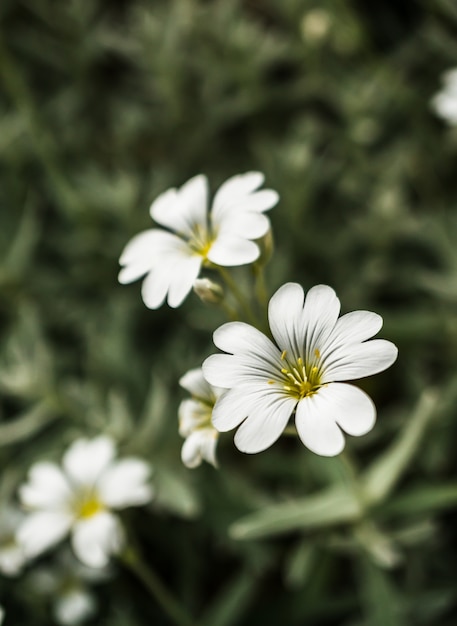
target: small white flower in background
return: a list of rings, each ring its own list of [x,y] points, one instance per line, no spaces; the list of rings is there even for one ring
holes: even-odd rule
[[[15,534],[18,526],[23,519],[23,516],[18,510],[11,507],[5,507],[0,510],[0,571],[3,575],[10,576],[16,576],[20,574],[26,562],[26,557],[23,549],[16,539]]]
[[[3,622],[5,613],[4,610],[0,604],[0,626]]]
[[[200,272],[202,265],[213,265],[226,267],[244,265],[254,262],[260,255],[259,247],[253,240],[263,237],[270,228],[270,222],[263,212],[273,207],[279,200],[278,194],[272,190],[258,190],[264,180],[263,174],[255,171],[229,178],[220,188],[215,195],[210,213],[208,213],[208,180],[203,174],[194,177],[177,190],[173,188],[163,193],[155,200],[150,209],[150,215],[159,224],[169,230],[153,228],[136,235],[126,246],[120,258],[120,263],[123,267],[119,274],[119,281],[125,285],[146,275],[142,287],[142,298],[147,307],[153,309],[160,307],[166,298],[170,307],[176,308],[184,301]]]
[[[451,125],[457,125],[457,69],[453,69],[446,72],[442,75],[443,88],[432,98],[431,104],[436,114]]]
[[[25,584],[29,587],[34,595],[45,596],[49,598],[56,621],[64,626],[80,624],[93,616],[97,608],[96,596],[88,586],[107,581],[112,573],[109,568],[94,568],[85,566],[68,551],[64,550],[58,554],[58,558],[51,567],[38,567],[33,569],[25,580]]]
[[[28,482],[21,487],[19,493],[23,505],[29,512],[18,529],[17,540],[23,546],[26,556],[32,558],[58,542],[70,533],[74,552],[81,561],[91,567],[102,567],[106,565],[111,554],[119,553],[124,543],[124,533],[119,520],[112,510],[145,504],[152,499],[152,490],[149,484],[150,468],[145,462],[137,458],[127,458],[115,461],[115,445],[109,437],[100,436],[92,440],[80,439],[74,442],[63,456],[62,467],[50,462],[40,462],[33,465],[29,472]]]
[[[73,587],[62,591],[62,592],[55,601],[53,609],[56,621],[64,626],[70,626],[82,623],[91,617],[95,613],[96,605],[94,595],[85,589],[77,587]]]
[[[376,414],[375,406],[367,394],[355,386],[342,382],[375,374],[389,367],[397,358],[397,349],[393,343],[379,339],[367,341],[379,331],[382,325],[382,318],[375,313],[364,311],[351,312],[339,318],[340,303],[333,289],[324,285],[315,286],[308,293],[305,301],[303,288],[294,282],[282,286],[271,298],[268,312],[270,328],[276,344],[254,327],[241,322],[226,323],[214,332],[214,344],[228,354],[211,355],[203,364],[204,377],[212,384],[229,388],[217,401],[213,410],[213,424],[221,433],[239,426],[234,442],[242,452],[255,453],[265,450],[279,438],[294,411],[297,431],[303,443],[312,451],[323,456],[335,456],[343,450],[345,442],[342,430],[351,435],[360,436],[371,430],[375,422]]]
[[[180,385],[192,395],[192,399],[186,399],[181,402],[179,409],[179,434],[186,439],[182,448],[182,461],[189,468],[197,467],[204,460],[216,467],[217,463],[215,454],[218,436],[218,432],[211,423],[212,410],[218,398],[224,390],[210,385],[203,376],[201,368],[196,368],[186,373],[179,381]]]

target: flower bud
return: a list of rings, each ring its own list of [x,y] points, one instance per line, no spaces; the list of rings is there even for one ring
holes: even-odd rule
[[[198,278],[194,281],[193,288],[195,292],[204,304],[219,304],[223,300],[224,296],[224,292],[222,287],[218,284],[214,282],[207,278]]]

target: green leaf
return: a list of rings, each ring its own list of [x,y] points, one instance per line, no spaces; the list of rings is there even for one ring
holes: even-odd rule
[[[398,496],[385,504],[380,511],[380,515],[387,517],[401,515],[415,515],[423,513],[430,514],[438,511],[457,506],[457,484],[448,484],[446,485],[429,485],[418,487]]]
[[[402,618],[401,611],[401,600],[387,573],[373,564],[371,560],[367,558],[361,558],[358,560],[359,566],[359,572],[361,599],[364,605],[364,612],[366,616],[365,626],[404,626],[405,622]]]
[[[366,496],[371,503],[379,502],[386,498],[409,465],[414,455],[417,451],[426,428],[434,413],[437,403],[437,394],[427,389],[422,395],[415,411],[411,418],[407,421],[403,430],[388,450],[379,457],[366,472],[362,480]]]
[[[231,525],[229,532],[234,539],[240,540],[261,538],[296,530],[309,530],[320,529],[357,520],[362,514],[361,505],[353,494],[341,488],[324,491],[303,499],[286,502],[266,508],[242,518]]]
[[[5,446],[23,441],[30,438],[35,435],[52,421],[58,417],[58,411],[51,408],[49,402],[43,401],[38,403],[15,419],[7,423],[0,425],[0,446]]]

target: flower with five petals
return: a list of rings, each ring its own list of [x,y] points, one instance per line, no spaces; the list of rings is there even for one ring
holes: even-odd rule
[[[294,413],[297,432],[304,445],[314,452],[324,456],[335,456],[343,450],[345,443],[343,431],[351,435],[360,436],[371,430],[375,422],[376,412],[373,402],[365,392],[345,382],[381,372],[392,364],[397,356],[397,349],[393,343],[380,339],[367,341],[379,331],[382,325],[382,318],[375,313],[367,311],[355,311],[339,317],[340,303],[333,289],[325,285],[314,286],[308,293],[305,300],[303,288],[295,283],[286,283],[270,299],[268,314],[270,327],[275,343],[254,327],[241,322],[226,323],[214,332],[214,344],[227,353],[212,355],[203,364],[204,375],[208,382],[228,389],[216,402],[212,417],[213,424],[220,432],[239,427],[235,436],[235,445],[243,452],[256,453],[264,450],[277,441]]]
[[[124,543],[124,533],[118,517],[112,510],[149,503],[153,494],[149,483],[150,468],[144,461],[133,457],[115,461],[115,445],[108,436],[100,436],[92,440],[80,439],[74,442],[64,454],[61,469],[57,464],[45,461],[34,464],[29,471],[28,482],[21,486],[19,493],[22,503],[29,512],[17,530],[17,539],[29,558],[36,556],[58,542],[70,533],[74,553],[84,564],[94,567],[104,567],[109,562],[109,556],[120,552]]]
[[[259,246],[253,241],[264,236],[270,228],[270,221],[263,213],[275,205],[279,198],[275,191],[267,189],[258,190],[265,177],[259,172],[249,172],[229,179],[217,190],[210,213],[208,213],[208,180],[203,174],[194,177],[178,189],[170,189],[161,194],[151,205],[150,214],[153,219],[167,230],[155,228],[144,231],[132,238],[121,254],[120,263],[123,267],[119,274],[119,282],[126,284],[145,276],[142,287],[142,299],[148,308],[155,309],[161,306],[166,298],[170,307],[176,308],[182,303],[190,291],[203,266],[219,266],[224,267],[245,265],[253,262],[261,256]]]

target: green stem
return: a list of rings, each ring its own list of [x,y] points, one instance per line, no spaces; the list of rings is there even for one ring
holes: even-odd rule
[[[195,626],[193,621],[188,615],[178,601],[164,585],[155,572],[147,566],[136,551],[131,546],[120,556],[123,562],[141,581],[171,620],[178,626]]]
[[[287,425],[283,432],[284,437],[285,436],[294,436],[294,437],[298,436],[298,434],[295,426],[293,425]]]
[[[241,291],[238,287],[236,283],[228,271],[224,267],[217,266],[217,270],[224,281],[227,287],[232,293],[236,299],[239,304],[241,309],[249,322],[258,328],[258,321],[251,308]]]
[[[257,263],[252,266],[255,282],[255,291],[256,297],[261,307],[266,311],[268,307],[268,295],[266,287],[264,271],[264,266]]]

